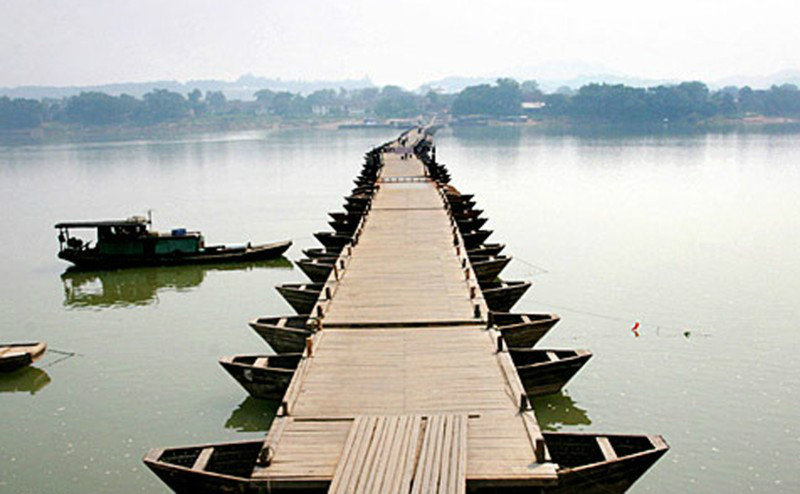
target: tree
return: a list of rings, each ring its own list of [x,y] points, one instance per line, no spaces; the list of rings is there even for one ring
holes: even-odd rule
[[[508,116],[519,115],[521,111],[522,94],[518,83],[514,79],[502,78],[497,80],[496,85],[492,86],[485,84],[467,87],[458,94],[453,103],[452,110],[453,114],[459,116],[473,115],[500,116]]]
[[[420,111],[420,103],[415,95],[397,86],[385,86],[381,91],[379,96],[375,105],[375,113],[379,116],[386,118],[393,117],[405,118],[419,115]]]
[[[43,118],[44,110],[42,105],[39,101],[30,99],[11,99],[5,97],[0,97],[0,129],[7,130],[29,129],[37,127],[41,125]]]
[[[772,86],[766,93],[764,99],[764,114],[769,116],[796,117],[800,116],[800,91],[795,85],[789,84],[784,84],[780,86]]]
[[[288,92],[279,92],[274,97],[272,101],[272,108],[275,114],[284,117],[296,117],[308,115],[311,113],[311,109],[304,98],[301,95]]]
[[[523,101],[542,101],[544,98],[544,93],[540,89],[538,83],[534,80],[529,80],[523,82],[520,87],[521,94]]]
[[[177,120],[188,116],[189,112],[189,106],[188,102],[181,94],[162,89],[156,89],[143,96],[144,104],[144,110],[140,115],[139,119],[144,122],[149,123],[159,123],[172,120]]]
[[[205,96],[205,102],[207,106],[211,112],[216,114],[223,113],[226,108],[227,99],[222,91],[208,91]]]
[[[128,121],[141,110],[141,102],[128,95],[116,97],[100,92],[83,92],[68,99],[64,113],[66,121],[88,125],[110,125],[123,123]]]

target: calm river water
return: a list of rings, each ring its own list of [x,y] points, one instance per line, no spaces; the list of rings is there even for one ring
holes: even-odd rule
[[[454,185],[475,195],[495,234],[515,259],[503,277],[534,280],[534,287],[514,309],[560,313],[562,320],[540,345],[591,349],[595,356],[563,393],[535,401],[539,421],[548,430],[662,433],[673,449],[632,489],[631,493],[800,493],[800,308],[800,134],[743,134],[615,136],[546,135],[526,128],[443,130],[438,137],[438,158],[450,166]],[[269,427],[273,405],[250,399],[216,362],[219,355],[260,352],[268,347],[245,324],[251,317],[293,313],[272,286],[305,279],[287,260],[246,265],[72,273],[55,257],[58,245],[53,225],[57,221],[120,218],[153,210],[155,229],[185,227],[204,231],[208,244],[295,240],[287,258],[298,259],[302,248],[316,245],[310,233],[326,229],[326,212],[338,209],[366,150],[395,136],[395,131],[288,130],[224,134],[165,141],[0,146],[0,244],[0,341],[46,340],[52,350],[36,367],[0,377],[0,493],[167,492],[140,460],[148,448],[261,437]],[[638,339],[630,330],[636,321],[641,322]]]

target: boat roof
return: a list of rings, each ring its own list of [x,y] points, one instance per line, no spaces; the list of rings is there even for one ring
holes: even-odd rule
[[[54,227],[59,229],[64,228],[92,228],[107,227],[128,226],[147,225],[147,219],[142,217],[133,217],[128,219],[118,220],[84,221],[76,222],[65,222],[57,223]]]

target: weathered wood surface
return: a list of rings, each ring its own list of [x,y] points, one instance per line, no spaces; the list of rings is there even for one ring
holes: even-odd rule
[[[471,297],[468,281],[455,247],[453,228],[441,195],[434,181],[427,180],[423,182],[383,182],[374,197],[371,210],[365,222],[357,243],[352,249],[349,264],[335,286],[334,302],[323,307],[325,324],[334,326],[358,323],[381,323],[469,321],[475,319],[474,301]],[[425,179],[423,164],[415,158],[401,159],[399,154],[384,154],[385,165],[379,178],[402,176]]]
[[[466,437],[467,415],[454,414],[424,416],[416,415],[360,416],[354,420],[328,492],[332,494],[368,494],[378,492],[402,494],[460,494],[465,492],[466,482]]]
[[[520,405],[524,391],[508,353],[497,352],[499,332],[487,329],[485,305],[458,233],[450,218],[437,185],[424,177],[423,166],[416,158],[400,159],[401,153],[385,153],[379,188],[355,245],[343,253],[325,287],[330,287],[331,297],[322,294],[313,315],[322,309],[321,330],[314,334],[311,355],[302,361],[285,396],[284,405],[265,443],[271,462],[255,468],[252,476],[278,486],[311,486],[330,481],[329,492],[462,492],[469,481],[486,486],[552,486],[557,479],[554,465],[543,460],[542,436],[531,411]],[[415,456],[407,449],[417,440]],[[407,478],[408,464],[417,462]]]

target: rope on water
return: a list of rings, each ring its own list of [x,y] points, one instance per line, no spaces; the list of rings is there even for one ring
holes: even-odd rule
[[[514,260],[519,262],[535,270],[535,272],[531,273],[532,275],[545,274],[549,273],[550,271],[540,266],[534,264],[519,257],[514,256]]]
[[[647,322],[634,318],[605,314],[578,308],[538,301],[537,299],[537,303],[545,306],[598,318],[631,324],[631,322],[638,323],[642,326],[655,328],[655,336],[660,337],[683,337],[688,339],[690,337],[711,337],[713,334],[702,331],[697,331],[686,328],[679,328],[674,326]],[[639,325],[635,325],[634,328],[639,328]],[[634,331],[637,337],[639,335]]]
[[[541,305],[598,318],[631,324],[631,322],[638,323],[643,326],[655,328],[655,336],[662,337],[683,337],[688,339],[690,337],[711,337],[712,333],[696,331],[686,328],[679,328],[674,326],[641,321],[635,318],[605,314],[585,309],[537,301]],[[531,275],[547,274],[551,272],[547,269],[515,256],[515,260],[535,270]],[[634,331],[637,336],[639,335]]]
[[[45,351],[48,353],[53,353],[57,354],[61,356],[53,361],[41,367],[44,368],[51,367],[61,362],[76,356],[82,356],[79,353],[49,348]]]

